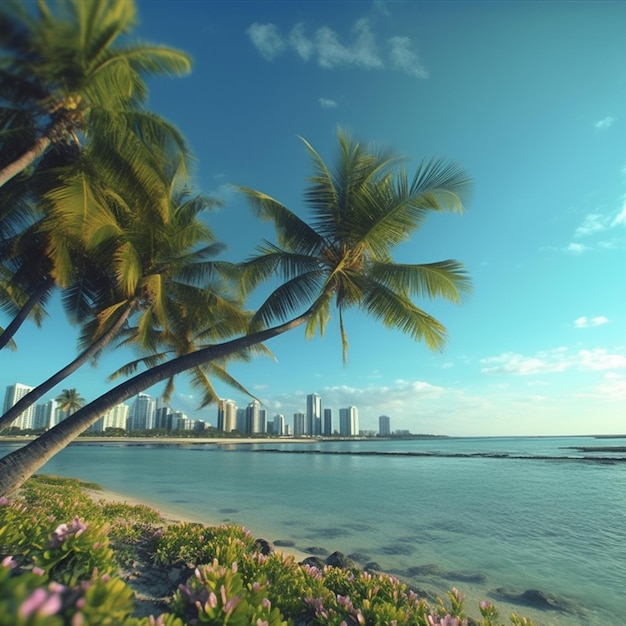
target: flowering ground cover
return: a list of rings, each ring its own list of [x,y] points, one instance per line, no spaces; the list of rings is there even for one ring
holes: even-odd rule
[[[209,526],[188,522],[168,523],[151,507],[93,500],[84,490],[98,486],[70,479],[36,475],[13,499],[0,498],[0,626],[184,626],[188,624],[278,626],[332,625],[497,626],[502,624],[491,602],[480,603],[480,619],[467,618],[462,595],[454,588],[444,598],[426,601],[398,579],[385,574],[327,566],[319,568],[297,562],[294,556],[271,550],[266,542],[255,540],[247,530],[236,526]],[[532,626],[531,620],[512,615],[509,622],[517,626]]]

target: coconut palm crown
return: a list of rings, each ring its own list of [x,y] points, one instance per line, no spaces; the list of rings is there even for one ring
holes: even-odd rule
[[[442,349],[447,332],[442,324],[414,303],[413,298],[442,298],[458,303],[470,289],[469,278],[462,264],[454,260],[416,264],[394,263],[390,251],[421,226],[430,211],[463,212],[463,199],[470,187],[470,180],[460,167],[442,160],[433,160],[421,163],[410,181],[397,156],[386,150],[371,148],[356,141],[339,129],[337,158],[333,166],[327,165],[311,145],[302,139],[313,162],[313,174],[309,177],[305,200],[311,219],[309,224],[276,200],[260,192],[244,187],[239,187],[261,219],[274,221],[279,245],[268,242],[258,249],[259,253],[243,264],[244,275],[243,286],[247,291],[276,273],[282,277],[283,283],[272,292],[256,313],[255,321],[261,326],[287,318],[307,306],[310,312],[305,335],[311,338],[319,328],[321,335],[330,317],[332,301],[337,307],[345,362],[348,345],[343,313],[349,308],[358,307],[387,327],[399,329],[432,349]]]

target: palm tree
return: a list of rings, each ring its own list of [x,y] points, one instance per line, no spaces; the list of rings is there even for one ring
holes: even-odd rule
[[[85,405],[85,399],[80,394],[76,388],[72,388],[68,389],[63,389],[62,391],[55,399],[58,404],[58,408],[69,415],[71,415]]]
[[[0,186],[27,168],[36,164],[40,157],[54,145],[79,145],[96,130],[94,122],[98,118],[98,133],[104,128],[114,132],[143,114],[139,108],[147,93],[143,78],[152,75],[181,75],[190,71],[190,60],[186,54],[169,48],[149,44],[121,45],[117,41],[135,25],[137,9],[133,0],[65,0],[56,4],[56,14],[45,0],[39,0],[35,11],[18,0],[5,0],[0,8],[0,104],[0,136],[4,144],[0,152]],[[170,128],[180,141],[178,133]]]
[[[397,328],[433,348],[440,348],[445,337],[445,329],[439,322],[412,302],[412,297],[443,297],[458,303],[469,288],[469,280],[461,264],[453,260],[417,265],[392,263],[391,249],[404,240],[421,225],[430,211],[462,211],[462,195],[468,190],[469,180],[460,168],[441,161],[432,161],[420,165],[410,182],[394,155],[370,149],[339,132],[339,156],[333,168],[329,167],[306,141],[306,147],[312,159],[314,172],[304,197],[311,212],[311,225],[268,195],[247,189],[242,189],[259,216],[274,221],[279,245],[266,244],[257,256],[243,264],[246,279],[242,286],[247,290],[277,273],[285,281],[273,291],[257,312],[251,332],[240,337],[203,347],[156,365],[113,388],[34,441],[0,460],[0,495],[12,491],[110,408],[155,384],[190,369],[222,359],[304,325],[308,334],[323,330],[330,316],[330,305],[333,299],[338,309],[344,356],[348,345],[342,316],[347,308],[357,307],[392,328]]]
[[[154,347],[154,332],[172,335],[170,327],[182,315],[180,311],[191,302],[202,302],[205,309],[185,318],[197,329],[227,314],[230,326],[222,338],[246,332],[249,315],[242,312],[240,303],[231,302],[227,309],[220,293],[224,286],[212,284],[216,275],[232,273],[232,264],[214,261],[213,257],[223,249],[200,217],[216,204],[212,198],[191,195],[185,188],[186,176],[181,176],[183,156],[164,136],[164,145],[151,144],[148,150],[131,142],[132,153],[143,155],[141,166],[133,176],[133,164],[123,160],[119,168],[108,167],[89,154],[93,146],[75,163],[74,174],[66,174],[63,185],[47,194],[51,205],[45,224],[48,235],[48,253],[54,262],[53,272],[56,282],[62,289],[62,300],[70,321],[81,326],[78,356],[23,397],[0,418],[0,428],[6,428],[27,408],[85,363],[96,358],[131,322],[135,324],[134,343],[150,352]],[[82,161],[99,170],[85,173]],[[221,321],[221,330],[226,331],[225,321]]]

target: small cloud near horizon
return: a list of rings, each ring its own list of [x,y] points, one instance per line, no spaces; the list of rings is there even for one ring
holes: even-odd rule
[[[575,328],[586,328],[600,326],[605,324],[609,322],[608,318],[604,316],[597,316],[590,318],[585,317],[587,316],[581,316],[574,321]]]
[[[598,129],[606,129],[610,127],[616,121],[615,117],[609,115],[602,119],[597,121],[594,123],[594,127]]]
[[[558,348],[548,351],[542,351],[533,356],[529,356],[513,353],[504,353],[498,356],[481,359],[482,367],[481,371],[486,374],[508,374],[524,376],[563,372],[567,370],[592,371],[599,371],[626,368],[626,354],[617,352],[611,353],[606,348],[582,349],[575,353],[570,352],[567,348]]]

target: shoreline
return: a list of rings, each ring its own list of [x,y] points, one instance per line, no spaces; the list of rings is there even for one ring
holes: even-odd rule
[[[140,498],[130,496],[102,488],[101,490],[88,488],[83,488],[84,492],[90,496],[96,503],[103,501],[109,503],[119,503],[148,506],[158,512],[167,524],[175,524],[179,522],[198,523],[208,526],[234,525],[243,527],[251,531],[255,539],[264,539],[273,544],[272,538],[258,536],[252,529],[234,521],[227,522],[213,518],[209,518],[205,515],[194,515],[185,510],[172,506],[164,505],[144,497]],[[312,555],[295,547],[274,546],[274,551],[292,555],[297,561],[301,561]]]

